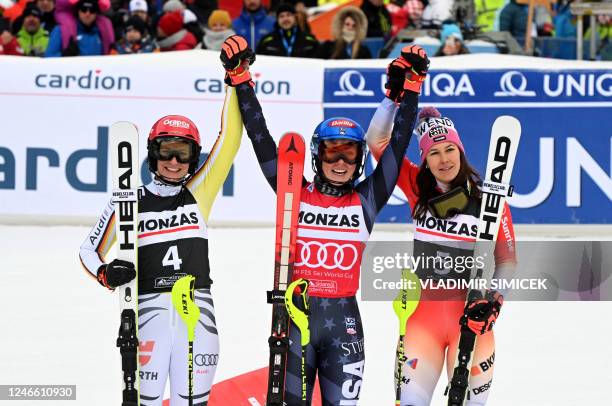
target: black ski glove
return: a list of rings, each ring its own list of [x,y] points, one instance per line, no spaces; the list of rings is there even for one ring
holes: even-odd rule
[[[113,289],[129,282],[136,277],[136,271],[133,263],[124,260],[116,259],[107,264],[102,265],[97,272],[97,278],[100,284],[110,289]]]
[[[462,317],[460,323],[471,330],[477,335],[482,335],[491,330],[498,318],[503,304],[503,297],[498,291],[489,291],[483,299],[471,301],[467,303]]]

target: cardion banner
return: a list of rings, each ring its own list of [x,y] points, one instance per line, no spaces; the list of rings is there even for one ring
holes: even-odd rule
[[[194,119],[203,137],[203,159],[218,135],[224,92],[223,73],[216,51],[191,51],[148,55],[40,59],[1,56],[0,99],[4,119],[0,123],[0,219],[13,221],[56,222],[86,221],[98,215],[109,196],[108,157],[108,127],[121,119],[136,123],[141,133],[141,158],[146,154],[145,135],[156,119],[167,114],[182,114]],[[612,64],[603,62],[560,61],[503,55],[489,56],[483,54],[433,59],[430,74],[424,85],[420,105],[435,105],[455,123],[473,165],[483,172],[490,130],[495,118],[506,113],[520,119],[523,132],[513,179],[516,194],[510,199],[515,223],[612,223],[612,119]],[[277,139],[286,131],[298,131],[309,141],[313,128],[323,117],[346,116],[358,120],[365,129],[384,92],[386,60],[350,61],[327,61],[260,56],[252,68],[254,82],[271,134]],[[212,212],[211,222],[272,224],[274,220],[274,197],[260,172],[249,140],[244,135],[242,146]],[[399,190],[376,220],[383,222],[409,222],[409,208]],[[419,160],[414,139],[409,149],[409,158]],[[143,182],[150,177],[143,162],[141,168]],[[370,158],[365,169],[369,172],[376,163]],[[307,162],[307,179],[313,175]]]
[[[34,58],[0,57],[3,74],[0,80],[0,102],[3,118],[0,127],[0,216],[11,221],[58,222],[87,221],[100,213],[110,196],[108,133],[110,125],[117,121],[129,121],[136,124],[140,133],[141,174],[144,183],[151,179],[146,164],[146,136],[153,123],[160,117],[170,114],[184,114],[196,123],[202,137],[204,159],[219,133],[225,92],[224,75],[217,52],[195,51],[144,55],[42,59]],[[306,135],[322,117],[321,98],[323,91],[323,65],[318,61],[290,62],[291,69],[272,58],[259,58],[252,69],[254,84],[272,135],[277,139],[289,129]],[[242,145],[230,174],[216,201],[212,214],[212,222],[272,222],[274,214],[274,196],[260,171],[248,138],[244,136]]]

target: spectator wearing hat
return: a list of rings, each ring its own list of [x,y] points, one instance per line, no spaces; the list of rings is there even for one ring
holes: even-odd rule
[[[118,42],[114,44],[110,54],[131,54],[146,53],[159,52],[159,49],[156,43],[148,35],[147,27],[144,21],[138,16],[134,15],[128,19],[128,20],[125,24],[122,36]]]
[[[41,11],[41,18],[40,16],[41,25],[49,34],[57,24],[54,15],[55,7],[55,0],[35,0],[31,2],[31,3],[36,5]],[[23,24],[23,13],[15,19],[12,24],[12,29],[14,33],[18,32],[21,28]],[[26,6],[27,7],[30,3],[27,3]]]
[[[318,47],[318,42],[315,37],[302,31],[297,24],[296,11],[294,6],[287,3],[283,3],[277,7],[277,19],[273,31],[261,39],[257,47],[256,53],[264,55],[297,57],[310,58],[314,58]]]
[[[317,56],[323,59],[369,59],[372,57],[368,48],[362,44],[366,36],[368,22],[365,15],[359,8],[351,6],[345,6],[334,17],[332,24],[332,34],[335,40],[324,42],[319,48]]]
[[[54,14],[55,10],[55,0],[35,0],[36,4],[42,13],[41,20],[41,25],[46,31],[50,33],[55,27],[57,25]]]
[[[56,19],[58,24],[50,34],[49,43],[45,52],[44,57],[107,55],[110,51],[111,45],[116,41],[111,21],[101,14],[100,3],[96,0],[79,0],[73,7],[69,0],[58,1],[56,5]],[[111,5],[105,1],[104,6],[107,8]]]
[[[247,39],[248,42],[251,49],[256,49],[258,43],[264,36],[273,31],[275,22],[274,18],[268,15],[266,10],[262,5],[261,0],[244,0],[242,13],[233,22],[233,28],[237,34]]]
[[[183,14],[179,11],[173,11],[163,14],[159,21],[157,29],[158,37],[158,43],[162,52],[171,51],[189,50],[195,48],[197,44],[197,41],[193,34],[183,27]]]
[[[130,18],[131,17],[136,16],[140,18],[147,26],[150,22],[148,11],[148,5],[146,0],[130,0],[128,8]]]
[[[204,29],[205,33],[203,40],[204,47],[207,49],[219,51],[225,39],[230,36],[235,34],[234,30],[231,27],[231,17],[227,11],[218,9],[213,11],[210,15],[208,21],[208,26]]]
[[[183,21],[183,27],[191,33],[195,38],[197,43],[201,43],[204,35],[204,30],[197,18],[196,14],[186,7],[184,3],[179,0],[169,0],[164,4],[163,8],[163,12],[166,13],[176,11],[180,11],[182,15]]]
[[[11,31],[10,22],[6,19],[0,16],[0,55],[12,55],[17,56],[24,55],[19,44],[16,37],[12,35]]]
[[[17,39],[23,51],[24,55],[29,56],[35,56],[39,57],[43,55],[47,47],[49,40],[49,33],[42,27],[41,22],[42,12],[33,1],[27,5],[22,15],[23,19],[22,26],[17,35]]]
[[[440,35],[442,44],[434,56],[449,56],[463,54],[469,54],[469,51],[463,42],[463,37],[460,28],[455,23],[444,23],[442,27]]]

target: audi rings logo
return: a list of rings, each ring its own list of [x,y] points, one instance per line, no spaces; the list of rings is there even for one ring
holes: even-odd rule
[[[341,90],[334,91],[334,96],[373,96],[375,91],[371,90],[365,90],[366,81],[363,75],[359,71],[355,70],[346,70],[340,77],[339,82],[339,86]],[[354,84],[353,76],[357,76],[356,83],[356,87]]]
[[[527,80],[525,76],[521,72],[517,71],[508,71],[501,76],[500,81],[500,86],[501,90],[494,93],[494,95],[498,97],[515,96],[532,97],[536,96],[536,92],[532,90],[526,90],[527,84]],[[518,87],[515,86],[513,79],[515,76],[519,76],[519,82],[520,82]]]
[[[219,354],[196,354],[194,358],[194,361],[196,365],[200,367],[207,366],[216,366],[218,363]]]
[[[352,269],[355,265],[358,259],[358,252],[354,245],[348,244],[339,244],[331,242],[323,243],[316,241],[305,241],[298,240],[297,245],[300,250],[299,261],[294,264],[297,266],[305,266],[311,268],[323,268],[329,270],[337,269],[345,271]]]

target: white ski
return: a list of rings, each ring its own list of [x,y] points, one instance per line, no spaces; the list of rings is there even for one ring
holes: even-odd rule
[[[137,234],[138,218],[138,193],[139,177],[138,140],[139,136],[136,126],[128,122],[117,122],[110,127],[109,138],[113,186],[112,198],[115,206],[115,224],[117,240],[117,258],[134,263],[137,272],[137,258],[138,238]],[[130,282],[118,287],[120,306],[120,325],[117,345],[120,349],[122,359],[123,381],[122,406],[139,406],[139,400],[138,325],[138,290],[137,286],[138,276]]]
[[[471,279],[484,279],[488,281],[492,279],[494,271],[494,249],[506,198],[512,194],[512,188],[510,182],[521,134],[521,124],[516,118],[509,116],[499,116],[493,124],[485,176],[482,187],[482,200],[474,258],[483,258],[484,267],[480,268],[471,269]],[[469,397],[469,375],[472,362],[472,355],[477,335],[467,328],[462,328],[453,375],[447,388],[448,400],[448,406],[463,406]],[[466,301],[484,297],[485,292],[480,290],[470,290],[467,295]]]

